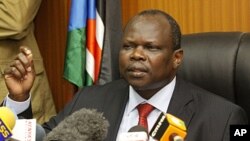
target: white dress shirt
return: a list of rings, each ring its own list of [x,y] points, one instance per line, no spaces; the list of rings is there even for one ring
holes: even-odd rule
[[[4,101],[3,104],[5,106],[11,109],[16,115],[21,113],[27,109],[28,109],[31,99],[31,96],[29,96],[29,97],[26,101],[20,102],[15,101],[10,98],[7,96]]]
[[[176,81],[176,76],[171,82],[160,90],[153,96],[148,100],[145,99],[140,96],[132,87],[131,85],[129,88],[129,99],[126,105],[124,113],[120,126],[118,133],[118,137],[120,133],[127,133],[130,128],[135,126],[138,125],[139,116],[136,106],[142,103],[148,103],[155,107],[155,109],[149,114],[147,118],[148,120],[148,127],[149,131],[150,131],[157,119],[161,112],[166,113],[167,110],[173,93]],[[149,141],[154,141],[151,137]]]

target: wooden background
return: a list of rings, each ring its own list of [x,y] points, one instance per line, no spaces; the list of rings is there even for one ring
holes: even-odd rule
[[[184,34],[199,32],[218,31],[235,31],[250,32],[250,0],[122,0],[122,21],[124,26],[131,17],[143,9],[150,9],[154,8],[164,10],[175,18],[179,23]],[[74,87],[62,77],[63,71],[64,56],[65,52],[68,18],[69,16],[70,0],[43,0],[41,7],[35,21],[36,27],[36,35],[41,53],[44,59],[45,66],[49,80],[57,110],[57,111],[61,110],[68,101],[73,97]]]

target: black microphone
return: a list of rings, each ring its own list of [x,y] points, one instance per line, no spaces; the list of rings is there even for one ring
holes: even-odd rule
[[[47,135],[44,139],[44,141],[95,141],[101,141],[105,139],[107,135],[109,125],[108,121],[104,118],[103,114],[98,112],[94,109],[88,109],[82,108],[71,115],[67,117],[61,122],[49,133]]]
[[[118,136],[118,140],[116,141],[148,141],[149,137],[148,134],[147,129],[141,126],[137,125],[138,126],[135,126],[129,129],[128,133],[120,133]]]
[[[148,133],[146,128],[142,127],[144,126],[137,125],[135,126],[134,126],[131,128],[130,128],[128,132],[143,132]]]
[[[36,132],[35,141],[43,141],[43,139],[46,135],[44,128],[40,125],[38,124],[36,124]]]

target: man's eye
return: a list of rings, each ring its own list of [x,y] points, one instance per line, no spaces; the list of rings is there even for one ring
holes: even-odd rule
[[[158,50],[159,48],[155,46],[150,45],[146,45],[145,48],[149,50]]]
[[[130,45],[123,45],[124,50],[125,49],[129,49],[133,47]]]

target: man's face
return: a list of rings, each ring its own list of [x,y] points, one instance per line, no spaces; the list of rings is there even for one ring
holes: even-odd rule
[[[167,84],[172,80],[175,75],[176,69],[177,67],[175,63],[176,57],[175,53],[172,48],[173,46],[171,36],[170,26],[166,19],[159,15],[157,16],[141,16],[136,18],[126,29],[124,33],[123,40],[123,47],[121,48],[119,56],[120,72],[123,78],[137,90],[149,90],[161,88]]]

